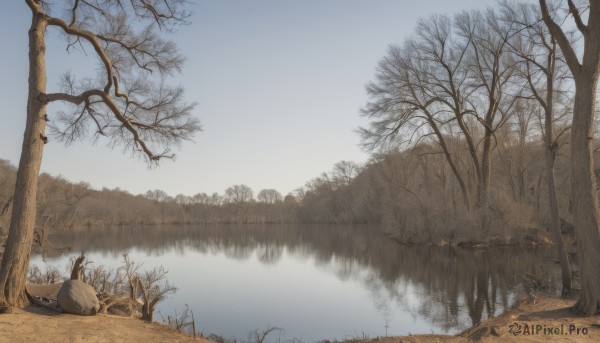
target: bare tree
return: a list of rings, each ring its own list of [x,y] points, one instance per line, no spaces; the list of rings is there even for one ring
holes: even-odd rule
[[[60,277],[60,273],[59,271],[56,267],[49,265],[46,268],[44,275],[43,274],[44,282],[47,284],[52,284],[56,283],[59,279]]]
[[[37,183],[44,147],[47,142],[46,123],[52,119],[51,131],[64,142],[70,143],[83,136],[93,127],[95,137],[108,136],[111,145],[121,144],[131,153],[145,158],[152,165],[164,158],[173,158],[170,147],[192,137],[200,129],[199,122],[190,116],[194,105],[183,103],[183,88],[169,87],[163,81],[165,77],[181,69],[183,60],[174,43],[163,38],[159,31],[168,31],[178,24],[184,23],[189,16],[183,7],[185,0],[148,1],[142,0],[80,0],[64,1],[69,11],[52,10],[56,5],[39,0],[25,0],[32,13],[29,33],[29,82],[26,126],[17,176],[10,227],[5,250],[0,268],[0,304],[23,307],[27,302],[25,285],[35,222]],[[46,89],[45,32],[48,27],[55,27],[65,36],[68,52],[80,47],[86,55],[93,57],[100,65],[98,77],[78,80],[68,73],[62,79],[62,92],[48,93]],[[47,105],[59,101],[71,105],[71,111],[52,116],[47,114]],[[63,17],[52,15],[63,12]]]
[[[283,330],[277,327],[273,327],[267,326],[267,329],[258,331],[258,329],[249,335],[249,339],[254,343],[263,343],[267,336],[271,333],[275,331],[279,331]],[[253,341],[251,340],[254,339]]]
[[[85,259],[84,252],[82,252],[81,255],[73,260],[73,264],[71,270],[70,279],[73,280],[83,280],[85,277],[85,265],[84,263]]]
[[[457,118],[457,122],[468,143],[469,151],[473,160],[478,179],[476,204],[480,207],[486,208],[489,198],[493,155],[493,151],[496,145],[495,134],[508,120],[520,92],[519,86],[514,87],[513,81],[516,62],[508,53],[507,40],[512,33],[512,24],[504,22],[493,9],[488,9],[484,12],[474,11],[461,13],[455,19],[456,34],[461,37],[460,45],[465,47],[466,79],[465,99],[468,106]],[[473,116],[483,132],[478,143],[474,144],[476,140],[475,132],[467,126],[464,120],[465,114]],[[477,158],[477,147],[481,142],[481,157]]]
[[[542,134],[545,151],[545,166],[551,224],[558,247],[562,273],[563,294],[571,294],[572,286],[571,270],[568,256],[562,235],[554,168],[556,154],[559,147],[557,139],[564,131],[555,137],[554,130],[554,122],[565,116],[566,111],[554,110],[562,104],[566,95],[565,82],[560,82],[566,78],[564,65],[561,59],[556,40],[541,21],[541,16],[533,4],[511,4],[505,1],[503,5],[505,19],[516,24],[515,34],[510,41],[511,50],[522,63],[519,69],[522,77],[526,80],[528,92],[531,98],[537,102],[543,113],[543,125]]]
[[[97,293],[104,294],[111,289],[111,278],[116,281],[120,278],[117,275],[113,276],[114,270],[112,269],[107,269],[102,265],[92,267],[88,271],[86,279],[88,284],[92,286],[95,289]]]
[[[161,267],[155,268],[151,271],[147,271],[142,275],[137,278],[140,291],[142,295],[143,304],[142,307],[142,319],[150,322],[154,321],[154,311],[156,304],[164,299],[167,294],[173,293],[178,289],[175,287],[170,285],[165,279],[167,272]],[[165,280],[164,284],[160,285],[162,280]]]
[[[273,189],[263,189],[258,193],[257,197],[258,201],[268,204],[274,204],[283,201],[283,198],[281,194],[277,190]]]
[[[235,204],[239,204],[249,202],[253,199],[253,192],[251,188],[246,185],[243,184],[239,185],[235,185],[230,187],[226,189],[225,194],[226,197],[229,202]]]
[[[406,42],[403,47],[391,46],[387,54],[379,63],[376,76],[377,81],[367,84],[367,92],[371,100],[361,112],[372,121],[368,129],[363,128],[359,129],[365,149],[372,150],[400,137],[403,143],[409,142],[417,144],[424,136],[435,141],[440,147],[460,186],[465,207],[471,209],[470,196],[462,175],[446,141],[443,125],[452,120],[455,110],[462,114],[461,105],[454,102],[462,100],[455,93],[459,93],[461,74],[464,51],[456,50],[451,40],[452,22],[448,17],[435,16],[427,20],[421,20],[418,25],[417,36]],[[449,105],[454,109],[450,114],[444,109]],[[452,97],[450,102],[447,96]]]
[[[581,275],[581,290],[579,299],[575,306],[576,311],[591,316],[600,313],[600,235],[600,217],[598,195],[594,175],[593,144],[597,88],[600,71],[600,1],[591,0],[585,8],[587,16],[587,25],[582,17],[580,10],[572,0],[566,1],[576,26],[583,37],[583,53],[580,59],[577,55],[574,45],[569,40],[563,29],[557,23],[564,18],[558,18],[549,7],[545,0],[539,0],[543,20],[560,48],[575,81],[575,94],[571,138],[572,203],[573,215]]]
[[[192,197],[182,194],[177,194],[174,199],[177,204],[182,205],[188,205],[192,203],[193,201]]]
[[[349,161],[340,161],[334,165],[333,172],[335,182],[341,185],[348,186],[352,181],[361,171],[361,167],[357,163]]]
[[[139,278],[138,271],[142,265],[133,261],[129,257],[128,252],[123,254],[124,263],[123,268],[125,277],[126,277],[129,288],[129,296],[131,300],[137,300],[138,280]]]
[[[378,67],[377,82],[368,84],[367,91],[372,100],[362,111],[363,115],[373,119],[370,129],[359,129],[365,147],[372,149],[400,136],[403,142],[417,142],[428,137],[440,147],[460,187],[465,207],[471,208],[470,193],[448,140],[451,135],[450,124],[456,124],[464,139],[471,157],[477,179],[477,206],[484,209],[488,203],[495,132],[503,126],[510,116],[518,91],[511,91],[515,63],[507,54],[506,40],[511,32],[510,27],[502,22],[491,9],[485,12],[475,11],[464,12],[451,19],[445,16],[435,16],[419,22],[416,36],[406,42],[402,48],[392,46]]]
[[[161,190],[158,189],[154,190],[148,190],[145,194],[144,196],[149,199],[161,202],[166,200],[165,199],[168,197],[168,194]]]
[[[193,337],[196,337],[196,333],[195,320],[194,315],[192,310],[190,310],[187,304],[185,310],[179,315],[176,310],[173,318],[169,315],[167,316],[166,323],[171,327],[178,331],[183,332],[188,332],[192,333]]]

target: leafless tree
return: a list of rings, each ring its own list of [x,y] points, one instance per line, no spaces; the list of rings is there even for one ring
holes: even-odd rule
[[[166,323],[171,327],[178,331],[183,332],[190,332],[196,338],[196,333],[195,320],[194,315],[192,310],[190,310],[187,304],[185,310],[179,315],[176,310],[173,318],[169,315],[167,316]]]
[[[59,279],[60,277],[60,273],[56,267],[49,265],[48,265],[43,276],[44,281],[48,284],[52,284],[56,283]]]
[[[597,87],[600,70],[600,2],[596,0],[587,1],[579,7],[571,0],[566,2],[577,29],[583,37],[583,53],[578,57],[575,47],[568,38],[563,29],[558,23],[564,21],[548,5],[546,0],[539,0],[543,20],[560,48],[575,82],[575,92],[571,139],[571,158],[572,184],[571,182],[573,216],[581,275],[581,292],[575,308],[578,312],[591,316],[600,313],[600,243],[600,220],[599,203],[594,173],[593,150],[593,141],[595,124]],[[581,11],[585,10],[587,17],[587,25]]]
[[[119,294],[122,287],[124,285],[126,276],[125,273],[122,273],[123,268],[117,268],[113,275],[113,277],[110,283],[111,288],[110,289],[110,293],[115,294]],[[128,299],[131,299],[130,295]]]
[[[232,186],[226,189],[225,194],[227,205],[230,209],[231,213],[230,221],[237,223],[247,223],[251,221],[250,217],[252,216],[250,208],[254,202],[252,189],[248,186],[243,184]]]
[[[119,280],[119,277],[117,275],[113,276],[115,270],[111,269],[107,269],[102,265],[98,265],[89,269],[87,275],[86,279],[88,284],[92,286],[96,291],[98,293],[104,294],[112,288],[114,289],[114,287],[111,287],[111,277],[115,281]]]
[[[177,288],[169,284],[166,280],[166,276],[167,272],[161,267],[155,268],[151,271],[147,271],[145,272],[137,278],[140,292],[142,296],[143,303],[142,308],[142,319],[150,322],[154,321],[154,312],[156,304],[164,299],[167,294],[176,292]],[[162,280],[165,280],[164,284],[160,285]]]
[[[283,330],[277,327],[273,327],[267,326],[267,329],[263,330],[256,330],[251,334],[249,336],[253,343],[263,343],[267,336],[271,333],[275,331],[279,331]]]
[[[131,300],[137,300],[137,295],[139,280],[138,270],[140,269],[142,265],[131,260],[127,252],[123,254],[124,263],[123,267],[124,274],[128,284],[129,288],[129,296]]]
[[[85,280],[85,267],[88,261],[87,260],[84,264],[85,259],[84,252],[82,252],[80,256],[72,260],[73,261],[70,275],[70,279],[73,280]]]
[[[193,200],[192,197],[184,195],[185,194],[177,194],[174,199],[177,204],[183,205],[187,205],[191,204]]]
[[[249,186],[242,184],[239,185],[235,185],[230,187],[225,190],[225,195],[229,203],[239,204],[251,201],[253,198],[253,191]]]
[[[477,142],[474,130],[469,129],[464,120],[464,115],[457,116],[457,122],[467,141],[474,164],[478,180],[476,204],[480,207],[486,208],[489,199],[493,152],[497,143],[494,137],[495,133],[507,122],[511,115],[516,101],[519,97],[522,86],[514,84],[515,67],[517,63],[508,52],[507,40],[513,32],[511,23],[504,22],[494,10],[489,8],[483,12],[478,11],[464,12],[455,17],[456,34],[461,37],[459,44],[465,47],[465,56],[467,84],[465,98],[468,105],[468,111],[463,112],[473,116],[482,132],[481,137]],[[477,147],[481,143],[481,158],[477,157]]]
[[[364,147],[370,150],[400,139],[400,143],[418,143],[424,136],[435,141],[441,148],[461,189],[465,208],[470,209],[471,205],[470,196],[462,175],[446,141],[444,125],[452,120],[457,110],[462,115],[461,104],[456,102],[463,100],[458,97],[460,82],[464,80],[463,51],[458,51],[452,43],[452,21],[446,16],[434,16],[427,20],[419,21],[416,37],[406,42],[403,47],[391,46],[386,56],[379,63],[376,76],[377,81],[367,84],[367,92],[371,100],[362,111],[362,115],[371,119],[370,129],[360,128],[359,133],[362,138]],[[451,112],[445,109],[446,105],[451,105]]]
[[[419,21],[417,34],[402,47],[392,46],[387,55],[378,65],[377,82],[368,84],[367,91],[372,100],[361,113],[373,120],[369,129],[359,129],[364,145],[371,149],[399,136],[402,142],[418,142],[424,138],[429,138],[439,145],[460,187],[466,209],[471,207],[470,194],[460,169],[447,141],[451,131],[449,125],[457,125],[467,145],[477,177],[477,206],[484,209],[488,202],[495,132],[505,124],[509,117],[518,94],[512,87],[515,61],[507,57],[506,40],[511,31],[509,26],[503,23],[491,9],[484,12],[474,11],[464,12],[451,19],[445,16],[433,16],[429,19]]]
[[[518,4],[503,2],[504,19],[515,24],[515,33],[509,41],[510,46],[517,59],[522,61],[519,75],[526,80],[526,92],[537,104],[543,114],[543,123],[542,133],[545,155],[545,168],[552,230],[553,230],[558,247],[562,273],[562,280],[563,284],[562,293],[567,294],[571,293],[572,285],[571,270],[568,256],[562,235],[554,168],[556,156],[559,146],[557,138],[566,131],[564,130],[555,137],[554,130],[554,122],[563,119],[571,111],[560,106],[565,103],[568,92],[565,80],[567,71],[555,39],[541,20],[541,15],[535,5],[522,3]]]
[[[32,265],[29,270],[28,273],[28,282],[31,283],[35,283],[37,284],[45,282],[41,272],[41,271],[37,265]]]
[[[119,144],[134,155],[143,156],[148,163],[155,164],[161,159],[175,157],[169,148],[190,137],[200,129],[199,122],[190,115],[194,105],[183,103],[183,88],[166,86],[164,78],[180,70],[183,60],[174,43],[164,39],[160,31],[166,32],[190,18],[184,7],[185,0],[146,1],[142,0],[81,0],[63,1],[69,10],[58,16],[61,11],[52,3],[39,0],[24,0],[31,11],[31,26],[29,30],[29,82],[26,126],[17,176],[10,227],[5,250],[0,267],[0,304],[21,307],[27,303],[25,285],[35,222],[37,183],[44,146],[47,142],[46,123],[52,120],[51,131],[61,140],[70,143],[83,136],[93,127],[94,137],[106,136],[112,146]],[[68,52],[79,49],[99,62],[100,70],[96,78],[77,79],[71,74],[64,74],[61,92],[49,93],[46,89],[45,34],[48,27],[56,28],[64,35]],[[52,115],[47,115],[47,105],[58,101],[71,105],[71,111]]]
[[[283,198],[281,194],[277,190],[273,189],[263,189],[258,193],[257,197],[258,201],[267,204],[274,204],[283,201]]]
[[[157,190],[150,190],[145,193],[145,197],[149,199],[161,202],[161,201],[165,201],[168,195],[167,193],[161,190],[155,189]]]
[[[353,179],[360,173],[361,169],[357,163],[349,161],[340,161],[334,165],[333,172],[333,177],[336,183],[346,186],[350,185]]]

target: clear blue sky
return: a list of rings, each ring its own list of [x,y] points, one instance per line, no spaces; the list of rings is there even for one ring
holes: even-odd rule
[[[143,162],[130,158],[118,149],[111,150],[102,139],[95,145],[86,140],[67,147],[52,139],[46,147],[41,170],[76,182],[87,181],[95,188],[120,188],[136,194],[152,189],[162,189],[171,195],[222,192],[229,186],[243,183],[253,188],[256,194],[262,188],[274,188],[285,194],[324,172],[342,159],[363,163],[369,158],[358,146],[359,138],[352,130],[365,123],[359,116],[359,109],[367,101],[363,85],[373,78],[376,65],[390,43],[400,43],[413,32],[417,19],[436,13],[451,14],[462,10],[481,7],[494,2],[475,0],[421,0],[417,1],[391,0],[237,0],[197,0],[190,7],[195,12],[190,25],[180,28],[174,39],[188,60],[182,73],[171,81],[186,87],[186,100],[198,103],[195,113],[205,127],[192,142],[185,142],[177,152],[177,161],[164,161],[159,168],[148,170]],[[23,0],[3,3],[0,18],[1,65],[0,101],[1,105],[0,158],[18,163],[24,128],[27,84],[27,34],[31,13]],[[65,45],[55,30],[49,30],[48,47],[48,92],[57,91],[57,77],[69,70],[78,73],[95,66],[92,61],[65,54]]]

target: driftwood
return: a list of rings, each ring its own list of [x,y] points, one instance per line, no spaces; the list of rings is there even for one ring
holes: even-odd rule
[[[26,295],[29,301],[34,305],[45,308],[56,313],[63,313],[62,309],[56,305],[51,304],[51,299],[46,298],[42,297],[36,297],[32,296],[26,287]]]
[[[82,252],[80,256],[76,259],[73,265],[73,267],[70,278],[72,280],[78,280],[82,279],[82,276],[84,272],[83,268],[83,262],[85,259],[84,252]]]
[[[132,316],[135,312],[140,310],[140,305],[137,301],[133,300],[126,296],[111,295],[104,293],[98,294],[98,298],[100,302],[100,308],[98,313],[105,313],[109,312],[113,314],[124,316]]]

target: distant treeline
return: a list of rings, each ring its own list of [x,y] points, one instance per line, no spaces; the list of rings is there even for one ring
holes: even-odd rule
[[[38,204],[38,226],[48,225],[57,229],[75,227],[144,224],[244,224],[277,223],[380,224],[406,242],[459,239],[478,239],[496,235],[521,237],[546,229],[549,221],[542,144],[535,141],[520,143],[507,134],[495,151],[499,162],[493,168],[490,199],[487,209],[468,210],[463,206],[459,189],[443,156],[434,145],[424,143],[406,151],[393,151],[375,156],[365,165],[344,161],[337,163],[331,172],[322,174],[294,192],[284,196],[274,189],[261,190],[256,197],[251,188],[245,185],[233,185],[223,193],[170,196],[162,190],[153,190],[141,195],[133,195],[121,189],[94,190],[87,183],[72,183],[59,176],[41,175],[39,181]],[[569,179],[567,135],[562,139],[556,163],[556,171],[561,213],[567,219],[569,215]],[[0,160],[0,203],[3,209],[9,203],[14,188],[16,168],[5,160]],[[0,226],[5,229],[10,215],[8,207],[1,219]],[[461,157],[461,141],[452,143],[457,157]],[[468,189],[476,189],[476,184],[468,183]]]
[[[491,8],[461,12],[455,16],[436,15],[418,21],[416,31],[401,44],[391,46],[379,62],[373,81],[367,85],[368,102],[361,111],[369,123],[358,131],[363,147],[373,154],[365,165],[344,161],[285,197],[274,189],[262,189],[257,195],[246,185],[233,185],[222,194],[170,195],[158,189],[136,196],[119,189],[92,190],[86,183],[73,184],[59,177],[41,174],[38,198],[38,223],[61,227],[141,224],[288,223],[361,223],[382,225],[403,242],[422,242],[499,237],[503,239],[533,237],[551,227],[555,237],[559,237],[561,219],[571,221],[570,131],[573,115],[574,84],[561,52],[540,18],[539,10],[534,4],[502,2]],[[5,205],[13,191],[15,168],[5,161],[0,161],[0,202]]]

